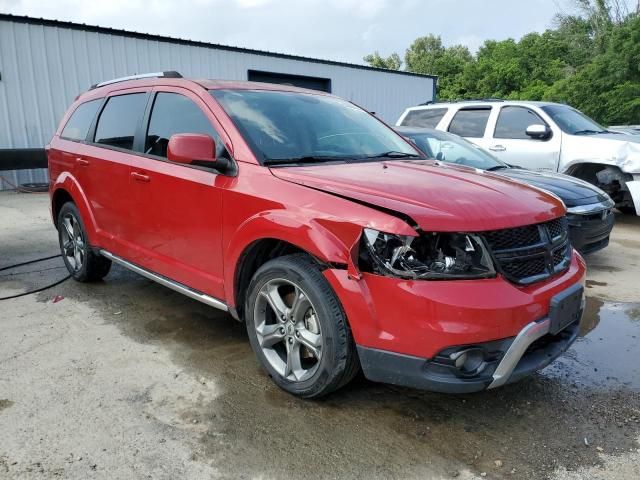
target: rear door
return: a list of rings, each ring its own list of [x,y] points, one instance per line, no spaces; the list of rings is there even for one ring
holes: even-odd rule
[[[92,190],[92,177],[86,167],[89,165],[85,158],[87,138],[94,122],[95,118],[105,99],[99,98],[82,103],[76,107],[61,132],[59,138],[60,142],[52,142],[52,147],[48,150],[49,172],[51,179],[56,178],[61,172],[70,172],[79,184],[81,190],[85,195]]]
[[[205,103],[201,98],[189,90],[177,87],[163,87],[155,90],[146,114],[143,152],[129,168],[130,184],[135,200],[135,207],[130,214],[136,226],[131,238],[137,247],[133,262],[150,270],[217,298],[224,298],[222,259],[222,229],[223,191],[231,179],[211,169],[172,163],[167,160],[167,146],[170,136],[179,133],[204,133],[213,137],[217,147],[217,156],[227,155],[224,143],[229,141]],[[222,140],[219,130],[225,136]]]
[[[497,107],[497,117],[494,125],[490,125],[486,147],[495,155],[504,162],[535,170],[545,170],[556,171],[560,155],[561,139],[560,131],[556,131],[531,108],[517,105],[507,105]],[[532,124],[539,124],[547,126],[552,129],[552,136],[546,140],[533,139],[526,134],[526,129]]]
[[[129,168],[135,158],[134,147],[134,140],[137,130],[141,128],[145,108],[150,91],[149,89],[135,89],[112,92],[103,102],[101,110],[92,126],[81,155],[77,155],[78,170],[82,170],[82,182],[98,231],[100,245],[118,255],[126,257],[131,253],[129,239],[131,235],[131,225],[132,194],[129,183]]]

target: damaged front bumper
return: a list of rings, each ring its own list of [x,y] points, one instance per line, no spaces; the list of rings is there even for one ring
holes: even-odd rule
[[[427,359],[359,346],[358,353],[364,374],[369,380],[446,393],[468,393],[494,388],[517,381],[545,367],[567,350],[578,336],[580,319],[584,310],[584,290],[580,282],[553,297],[549,316],[526,325],[517,336],[495,341],[447,348],[431,359]],[[472,352],[477,358],[471,371],[464,369],[464,364],[458,360],[466,352]]]

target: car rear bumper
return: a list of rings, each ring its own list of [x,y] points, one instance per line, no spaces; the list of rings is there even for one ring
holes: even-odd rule
[[[568,324],[558,331],[552,334],[552,321],[550,316],[528,324],[516,336],[496,341],[467,345],[448,349],[431,359],[423,358],[359,346],[357,348],[363,372],[369,380],[444,393],[469,393],[497,387],[515,382],[545,367],[567,350],[578,336],[580,319],[584,309],[584,295],[581,283],[577,283],[557,296],[580,295],[581,302],[577,317],[572,316],[568,319]],[[463,351],[475,349],[485,352],[487,360],[478,374],[464,374],[448,358],[455,355],[455,351]]]

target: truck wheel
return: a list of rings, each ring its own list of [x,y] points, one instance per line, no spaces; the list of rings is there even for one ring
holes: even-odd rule
[[[620,206],[622,207],[617,207],[617,208],[621,213],[631,215],[636,215],[636,211],[635,207],[631,206]]]
[[[321,272],[320,266],[306,254],[295,254],[272,259],[259,268],[250,282],[245,310],[246,325],[251,345],[261,363],[278,386],[290,393],[305,398],[317,398],[328,394],[349,382],[359,370],[357,355],[345,314],[335,293]]]
[[[111,261],[93,252],[87,241],[86,230],[77,207],[71,202],[67,202],[62,207],[59,213],[57,221],[59,241],[63,260],[71,276],[77,281],[84,282],[97,281],[107,275],[111,267]]]

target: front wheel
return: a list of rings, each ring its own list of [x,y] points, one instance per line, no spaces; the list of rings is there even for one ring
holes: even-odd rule
[[[344,311],[335,293],[321,272],[320,266],[306,254],[295,254],[274,259],[266,263],[256,272],[249,286],[245,309],[246,325],[251,345],[259,360],[278,386],[295,395],[306,398],[322,397],[348,383],[357,373],[359,366],[354,344]]]
[[[621,207],[617,207],[617,208],[621,213],[631,215],[636,215],[637,212],[636,211],[635,207],[631,206],[619,206]]]

